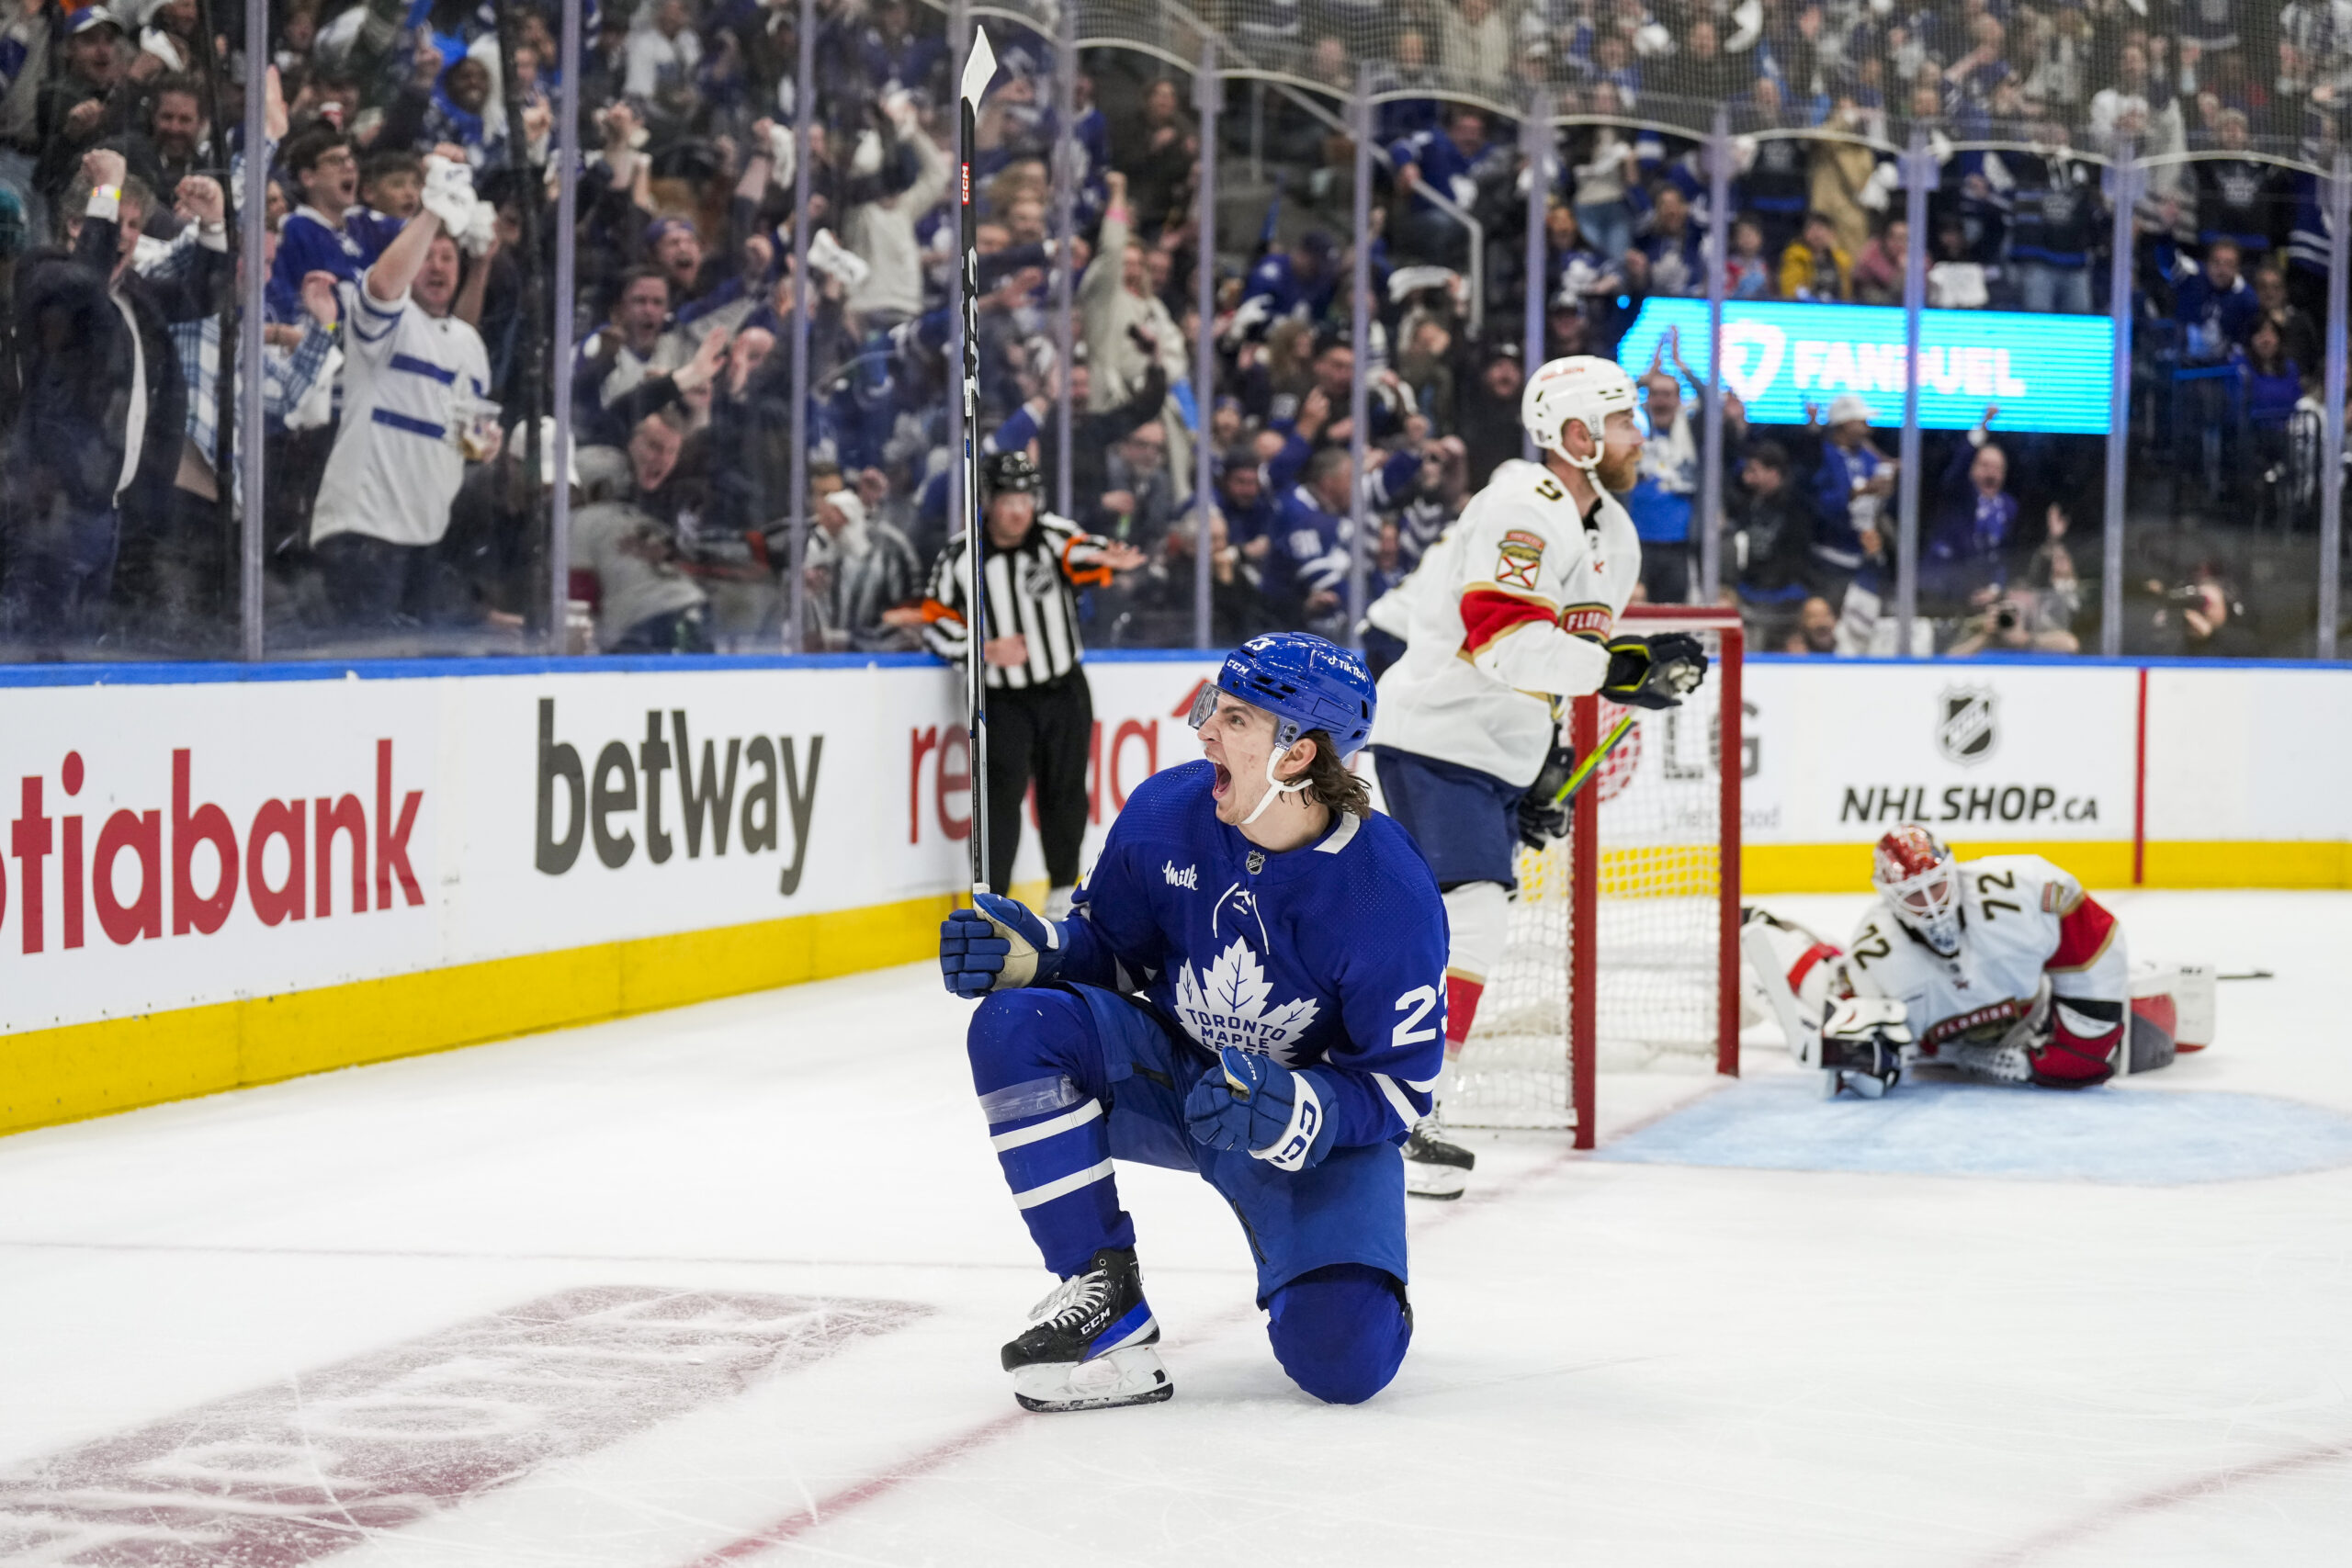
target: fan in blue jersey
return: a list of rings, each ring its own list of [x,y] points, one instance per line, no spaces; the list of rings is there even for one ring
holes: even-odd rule
[[[1358,659],[1317,637],[1286,632],[1255,638],[1231,655],[1191,710],[1206,759],[1155,774],[1130,796],[1067,921],[1045,922],[1015,901],[985,894],[943,926],[941,960],[949,989],[981,1000],[967,1034],[974,1084],[1009,1187],[1047,1267],[1063,1280],[1001,1354],[1021,1405],[1069,1411],[1163,1400],[1172,1393],[1114,1176],[1114,1158],[1198,1171],[1234,1209],[1253,1258],[1275,1359],[1304,1390],[1329,1403],[1360,1403],[1388,1384],[1410,1342],[1401,1142],[1424,1115],[1442,1055],[1447,918],[1434,879],[1409,837],[1369,804],[1345,762],[1371,728],[1375,688]]]

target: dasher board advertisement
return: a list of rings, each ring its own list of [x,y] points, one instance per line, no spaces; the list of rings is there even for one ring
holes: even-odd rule
[[[1899,821],[1921,821],[1949,840],[2119,840],[2132,838],[2135,800],[2137,671],[2128,668],[1966,662],[1860,664],[1758,660],[1745,669],[1747,771],[1742,801],[1746,841],[1754,845],[1871,842]]]

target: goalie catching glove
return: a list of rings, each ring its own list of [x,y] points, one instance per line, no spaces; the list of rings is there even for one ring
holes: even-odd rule
[[[1048,983],[1057,972],[1063,954],[1059,927],[1037,916],[1016,899],[983,892],[975,896],[975,908],[954,909],[942,925],[940,956],[945,988],[961,998],[975,998],[992,991]]]
[[[1221,1050],[1219,1066],[1203,1074],[1187,1095],[1183,1114],[1193,1139],[1213,1148],[1243,1151],[1290,1173],[1314,1167],[1329,1152],[1332,1128],[1311,1079],[1263,1055],[1229,1045]]]
[[[1675,706],[1702,682],[1708,666],[1705,651],[1698,638],[1686,633],[1664,633],[1648,637],[1628,636],[1612,638],[1607,645],[1611,660],[1600,695],[1621,705],[1659,709]]]

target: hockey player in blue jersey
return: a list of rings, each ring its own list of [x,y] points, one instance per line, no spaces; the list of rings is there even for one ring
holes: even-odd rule
[[[1357,659],[1317,637],[1285,632],[1255,638],[1232,654],[1191,711],[1206,759],[1154,775],[1130,796],[1067,921],[1046,922],[1015,901],[985,894],[943,926],[942,964],[951,991],[982,998],[967,1033],[974,1082],[1005,1178],[1047,1268],[1063,1280],[1001,1355],[1020,1404],[1032,1410],[1074,1410],[1152,1402],[1172,1394],[1113,1173],[1114,1158],[1198,1171],[1232,1206],[1252,1255],[1275,1358],[1300,1387],[1329,1403],[1360,1403],[1388,1384],[1410,1341],[1401,1142],[1430,1108],[1430,1088],[1442,1062],[1447,922],[1434,879],[1408,835],[1370,808],[1362,785],[1343,764],[1370,731],[1375,687]]]

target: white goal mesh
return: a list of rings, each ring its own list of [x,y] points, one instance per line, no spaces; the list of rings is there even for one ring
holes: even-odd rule
[[[1489,980],[1444,1106],[1447,1120],[1464,1126],[1578,1127],[1578,1145],[1589,1145],[1590,1117],[1577,1115],[1594,1069],[1736,1070],[1736,1041],[1726,1055],[1726,999],[1736,1005],[1736,958],[1724,935],[1736,927],[1739,632],[1736,616],[1640,607],[1627,612],[1629,630],[1690,630],[1708,647],[1709,678],[1679,709],[1645,713],[1585,698],[1572,722],[1581,755],[1631,711],[1635,724],[1578,799],[1572,837],[1539,853],[1521,850],[1506,956]],[[1575,1008],[1575,975],[1587,964],[1592,976],[1589,1009]],[[1580,925],[1593,944],[1580,965],[1574,941]],[[1589,887],[1579,885],[1578,864],[1593,866]],[[1579,1055],[1586,1068],[1582,1096],[1576,1079]],[[1732,759],[1731,788],[1725,789],[1724,757]]]

